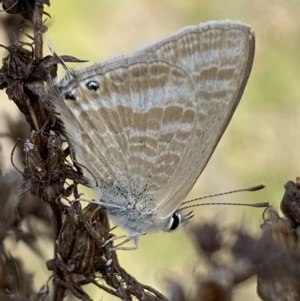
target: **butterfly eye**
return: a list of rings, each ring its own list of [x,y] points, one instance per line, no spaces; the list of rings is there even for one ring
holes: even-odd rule
[[[86,85],[86,87],[90,90],[92,90],[97,91],[99,89],[100,85],[97,81],[89,81]]]
[[[180,226],[182,221],[182,217],[180,213],[177,211],[175,211],[171,217],[168,224],[167,229],[167,231],[171,231],[175,230]]]

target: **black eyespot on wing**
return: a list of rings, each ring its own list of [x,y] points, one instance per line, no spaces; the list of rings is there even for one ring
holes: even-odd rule
[[[86,85],[86,86],[89,90],[93,90],[96,91],[100,88],[100,84],[96,81],[92,80],[94,81],[89,81]]]
[[[64,97],[66,101],[67,100],[76,100],[76,96],[74,94],[70,93],[66,93]]]

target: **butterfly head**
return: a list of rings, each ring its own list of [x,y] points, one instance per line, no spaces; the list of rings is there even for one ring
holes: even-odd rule
[[[168,224],[164,230],[164,231],[171,232],[178,229],[183,226],[193,217],[192,212],[192,211],[187,214],[183,214],[180,210],[176,210],[169,218]]]
[[[186,224],[193,216],[192,211],[187,214],[185,214],[179,209],[173,212],[170,216],[166,217],[160,216],[160,212],[158,208],[150,212],[148,212],[137,207],[133,208],[132,204],[128,207],[119,207],[113,206],[111,207],[108,203],[107,207],[108,213],[114,222],[124,228],[130,233],[148,233],[160,231],[171,232],[178,229]]]

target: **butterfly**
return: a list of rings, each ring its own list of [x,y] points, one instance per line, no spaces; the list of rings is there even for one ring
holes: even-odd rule
[[[147,45],[128,55],[120,55],[86,67],[68,71],[63,79],[49,82],[49,96],[65,126],[67,135],[78,157],[78,161],[89,171],[86,175],[97,195],[96,201],[107,208],[108,214],[115,224],[124,228],[127,232],[126,237],[133,238],[136,243],[139,235],[162,230],[170,231],[184,224],[191,218],[191,214],[185,214],[180,211],[180,206],[205,167],[224,132],[241,98],[252,68],[255,46],[254,34],[249,26],[236,21],[210,21],[199,25],[184,27],[177,32]]]

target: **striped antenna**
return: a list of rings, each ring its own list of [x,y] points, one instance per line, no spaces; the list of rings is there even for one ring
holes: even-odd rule
[[[225,205],[242,206],[246,206],[258,208],[266,208],[271,206],[272,205],[268,202],[264,202],[252,204],[246,203],[219,203],[212,202],[214,203],[203,203],[190,205],[179,208],[180,211],[185,209],[190,208],[207,205]],[[204,199],[225,195],[241,192],[251,192],[260,190],[266,187],[262,184],[251,187],[242,189],[241,189],[225,192],[206,196],[190,200],[182,203],[181,205],[185,205],[189,203]]]

